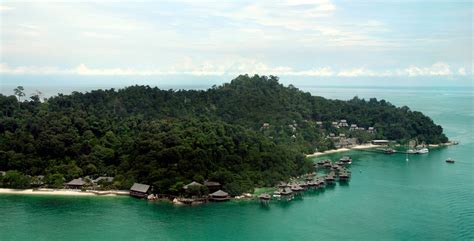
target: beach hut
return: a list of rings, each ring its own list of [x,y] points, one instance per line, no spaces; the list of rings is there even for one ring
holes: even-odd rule
[[[213,201],[228,201],[230,198],[229,194],[221,190],[219,190],[211,194],[210,195],[210,200]]]
[[[209,192],[214,192],[220,189],[221,185],[219,182],[210,181],[206,181],[205,180],[204,185],[208,188]]]
[[[148,192],[150,188],[150,185],[142,184],[138,183],[134,183],[132,187],[130,189],[130,195],[134,197],[143,198],[147,197],[148,196]]]
[[[81,178],[76,178],[78,179],[74,179],[69,182],[65,184],[66,188],[73,189],[82,189],[82,187],[86,184],[84,180]]]

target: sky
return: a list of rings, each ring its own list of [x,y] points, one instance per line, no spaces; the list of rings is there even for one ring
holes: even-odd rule
[[[384,1],[283,0],[279,1],[185,1],[8,1],[0,0],[0,83],[3,89],[15,84],[48,85],[67,85],[72,83],[80,85],[112,86],[118,84],[178,84],[217,84],[228,81],[240,74],[277,75],[282,82],[304,85],[403,85],[428,86],[473,85],[473,1],[426,0]]]

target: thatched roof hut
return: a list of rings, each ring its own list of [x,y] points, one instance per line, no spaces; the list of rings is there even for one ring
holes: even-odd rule
[[[230,198],[229,194],[221,190],[219,190],[211,194],[210,195],[210,200],[215,201],[226,201],[230,199]]]
[[[189,187],[194,186],[200,186],[198,187],[202,186],[203,186],[203,185],[197,182],[194,181],[190,183],[184,186],[183,185],[183,189],[187,190]]]
[[[72,189],[80,189],[86,184],[84,180],[81,178],[76,178],[78,179],[74,179],[69,182],[65,184],[66,187]]]

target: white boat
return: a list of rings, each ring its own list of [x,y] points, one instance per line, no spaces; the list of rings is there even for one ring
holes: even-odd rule
[[[409,149],[409,151],[408,149],[406,153],[409,154],[414,154],[418,153],[418,152],[412,149]]]
[[[422,148],[416,151],[418,154],[424,154],[429,153],[429,149],[427,148]]]

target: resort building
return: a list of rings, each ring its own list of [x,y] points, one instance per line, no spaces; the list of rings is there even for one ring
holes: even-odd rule
[[[228,201],[230,198],[229,194],[221,190],[219,190],[211,194],[210,195],[210,200],[213,201]]]
[[[0,176],[5,176],[6,174],[6,172],[4,171],[0,171]]]
[[[111,182],[113,182],[114,178],[115,177],[99,177],[93,180],[91,181],[96,184],[100,181]]]
[[[318,126],[323,126],[323,122],[321,121],[317,121],[316,124]]]
[[[349,130],[357,130],[358,128],[357,124],[351,124]]]
[[[389,141],[387,140],[373,140],[370,142],[374,145],[388,145],[389,143]]]
[[[81,178],[76,178],[78,179],[74,179],[69,182],[65,184],[65,187],[71,189],[82,189],[82,187],[87,183]]]
[[[219,190],[221,186],[222,185],[218,182],[209,181],[205,181],[204,184],[207,188],[208,188],[209,192],[214,192]]]
[[[262,129],[266,129],[270,127],[270,124],[268,123],[263,123],[262,128]]]
[[[339,128],[338,122],[332,122],[331,125],[336,128]]]
[[[149,188],[150,190],[150,185],[142,184],[138,183],[134,183],[130,190],[130,195],[134,197],[143,198],[147,197],[148,196]]]
[[[375,133],[375,128],[373,127],[368,127],[368,130],[366,130],[370,133]]]
[[[338,125],[340,127],[349,127],[349,123],[348,125],[347,120],[344,119],[340,120],[340,121]]]
[[[203,185],[197,182],[194,181],[184,186],[183,187],[184,190],[186,190],[191,187],[194,186],[199,187],[203,186]]]

